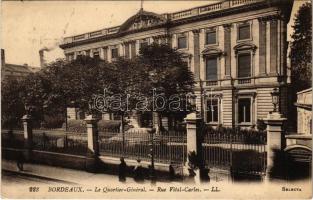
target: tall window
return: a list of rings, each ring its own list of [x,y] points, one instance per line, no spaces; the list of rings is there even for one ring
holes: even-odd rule
[[[238,77],[241,78],[251,77],[251,54],[249,53],[245,53],[243,54],[238,54]]]
[[[111,49],[111,56],[113,59],[118,57],[118,48],[115,48]]]
[[[241,98],[239,99],[238,100],[238,123],[247,123],[251,122],[251,99],[249,98]]]
[[[218,107],[218,99],[211,99],[207,101],[207,121],[208,123],[213,122],[218,123],[219,112]]]
[[[178,37],[178,49],[188,48],[187,47],[187,39],[186,35],[181,35],[179,36]]]
[[[217,58],[215,57],[211,58],[207,58],[206,61],[206,80],[211,80],[213,81],[218,79],[217,74]]]
[[[208,30],[206,33],[206,44],[215,44],[217,43],[216,36],[216,30]]]
[[[250,39],[250,25],[249,23],[246,23],[238,25],[238,40],[241,40]]]

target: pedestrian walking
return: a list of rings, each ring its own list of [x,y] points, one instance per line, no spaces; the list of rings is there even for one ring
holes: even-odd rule
[[[125,162],[123,157],[120,158],[121,163],[119,165],[119,181],[121,182],[125,182],[126,180],[126,173],[127,167],[126,162]]]
[[[23,153],[21,152],[18,153],[17,162],[17,166],[19,170],[19,171],[23,171],[24,157]]]
[[[143,167],[141,165],[141,161],[139,158],[137,161],[137,164],[134,169],[134,180],[137,182],[142,182],[144,181],[143,172]]]

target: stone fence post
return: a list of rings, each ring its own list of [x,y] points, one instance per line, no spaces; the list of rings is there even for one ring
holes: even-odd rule
[[[284,149],[285,147],[285,137],[284,139],[285,131],[283,127],[284,127],[284,122],[288,119],[284,118],[283,118],[281,114],[277,112],[273,112],[268,114],[267,118],[264,119],[264,121],[267,126],[267,158],[266,179],[268,180],[272,175],[274,165],[280,163],[274,163],[274,161],[275,157],[279,156],[280,151]]]
[[[24,149],[25,147],[24,156],[26,161],[27,159],[27,161],[31,159],[31,153],[33,146],[33,135],[32,124],[32,120],[30,115],[24,115],[22,118],[24,133]]]
[[[86,170],[91,172],[95,172],[97,167],[98,161],[99,152],[98,133],[98,129],[97,125],[98,119],[91,115],[88,115],[85,119],[86,124],[87,128],[87,137],[88,147],[86,159]]]
[[[202,119],[197,117],[196,113],[189,113],[185,119],[187,131],[187,166],[184,167],[184,174],[189,175],[194,172],[195,177],[195,181],[198,182],[200,181],[200,171],[202,160],[203,162],[201,147],[202,143],[200,130],[200,126]],[[191,166],[188,164],[196,164],[191,162],[196,161],[197,169],[193,170]],[[192,159],[193,160],[190,160],[189,155],[190,155],[193,154]],[[192,153],[194,152],[195,154]]]

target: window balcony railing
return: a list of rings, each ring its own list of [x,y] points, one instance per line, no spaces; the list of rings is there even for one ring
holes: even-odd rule
[[[238,84],[251,84],[251,78],[241,78],[239,79],[238,80]]]
[[[216,80],[212,81],[209,80],[205,81],[207,83],[204,85],[209,86],[217,86],[218,85],[218,81]]]

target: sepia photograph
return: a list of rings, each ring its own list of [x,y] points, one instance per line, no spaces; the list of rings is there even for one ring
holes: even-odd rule
[[[71,0],[33,1],[29,0],[11,1],[3,0],[1,7],[1,197],[11,199],[230,199],[312,199],[312,0],[121,0],[75,1]]]

